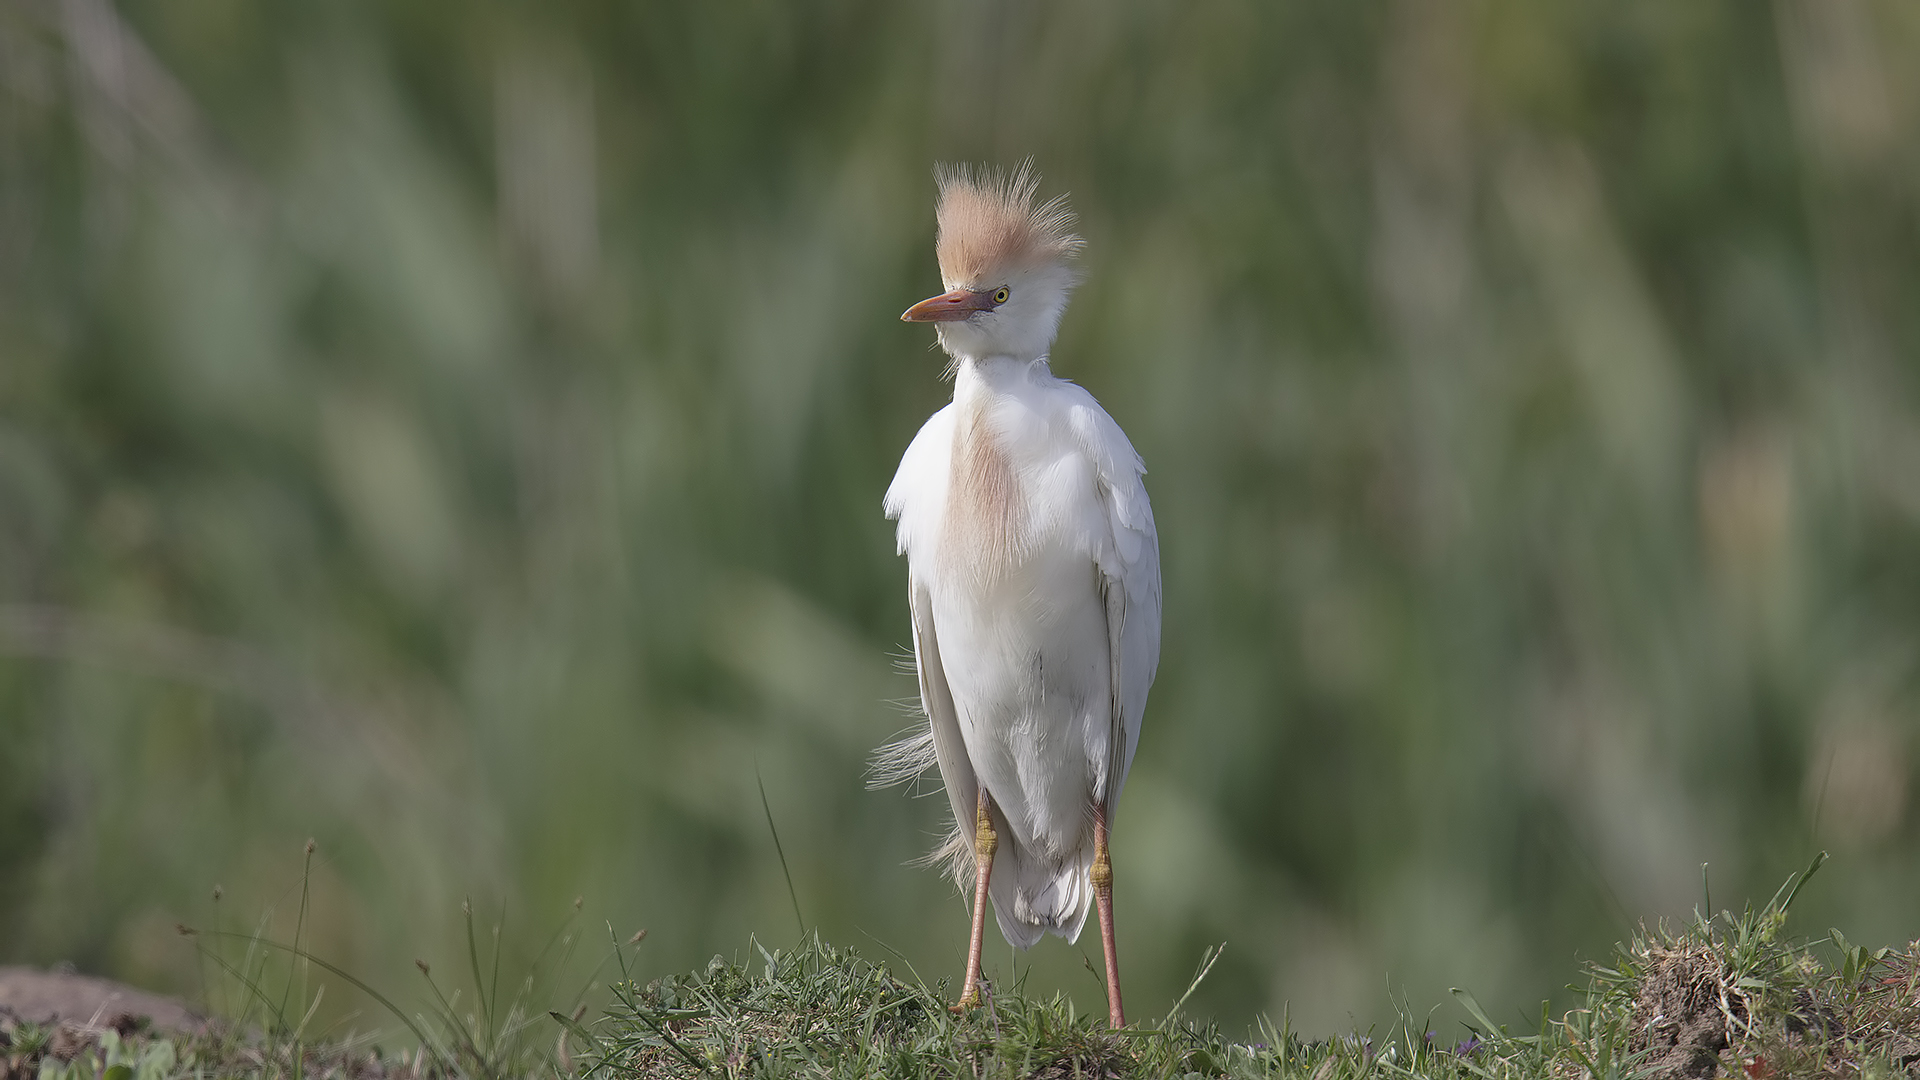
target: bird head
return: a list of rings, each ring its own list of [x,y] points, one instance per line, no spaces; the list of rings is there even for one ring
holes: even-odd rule
[[[1079,279],[1071,263],[1084,242],[1071,232],[1075,217],[1062,196],[1036,206],[1034,201],[1038,180],[1027,163],[1010,173],[955,166],[938,168],[937,253],[946,292],[914,305],[901,315],[902,321],[935,323],[942,347],[955,358],[1009,357],[1022,360],[1038,359],[1048,352],[1070,292]]]

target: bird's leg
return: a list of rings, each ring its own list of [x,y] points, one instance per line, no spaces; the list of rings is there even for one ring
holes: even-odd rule
[[[1112,909],[1112,870],[1108,846],[1108,829],[1105,807],[1096,803],[1094,810],[1095,852],[1090,871],[1090,881],[1094,889],[1105,961],[1110,1027],[1114,1029],[1124,1028],[1125,1022],[1117,964],[1117,958]]]
[[[974,848],[976,859],[976,886],[973,906],[970,944],[963,990],[955,1009],[971,1008],[980,1005],[981,962],[990,873],[997,846],[997,838],[990,812],[991,803],[986,787],[981,784],[978,794]]]

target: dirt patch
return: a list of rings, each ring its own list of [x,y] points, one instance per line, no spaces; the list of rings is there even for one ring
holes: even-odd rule
[[[85,1029],[116,1029],[125,1032],[144,1027],[169,1031],[199,1032],[205,1029],[207,1020],[178,1001],[103,978],[18,967],[0,967],[0,1023],[60,1024]]]
[[[1653,949],[1635,1003],[1629,1049],[1648,1052],[1641,1065],[1656,1080],[1682,1080],[1711,1077],[1720,1070],[1720,1055],[1749,1013],[1749,1004],[1744,995],[1728,989],[1721,960],[1705,947],[1682,949]]]

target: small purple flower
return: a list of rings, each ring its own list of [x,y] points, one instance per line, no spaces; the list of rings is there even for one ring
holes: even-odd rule
[[[1456,1056],[1465,1057],[1477,1053],[1482,1047],[1482,1041],[1475,1035],[1471,1035],[1456,1045],[1454,1052]]]

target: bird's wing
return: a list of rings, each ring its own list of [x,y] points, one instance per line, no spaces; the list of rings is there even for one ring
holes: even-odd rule
[[[1070,424],[1095,465],[1099,499],[1106,513],[1105,529],[1095,544],[1094,556],[1107,612],[1112,708],[1105,804],[1111,818],[1137,745],[1146,699],[1157,670],[1161,619],[1161,584],[1157,534],[1144,483],[1145,466],[1118,424],[1085,391],[1075,387],[1085,397],[1069,411]]]
[[[909,586],[916,661],[923,710],[927,717],[934,759],[937,764],[954,812],[955,828],[942,846],[929,856],[929,862],[950,861],[954,878],[963,883],[975,873],[970,842],[979,784],[966,751],[953,699],[948,685],[932,613],[931,598],[926,588],[910,573]]]
[[[950,860],[955,878],[970,881],[974,870],[971,836],[979,785],[965,749],[934,622],[930,592],[914,565],[930,555],[945,507],[956,411],[950,403],[930,417],[910,444],[884,500],[885,515],[898,521],[897,550],[909,556],[909,599],[921,703],[929,729],[882,750],[875,770],[882,783],[898,782],[919,774],[929,765],[937,765],[954,810],[955,829],[929,857],[930,864]]]

